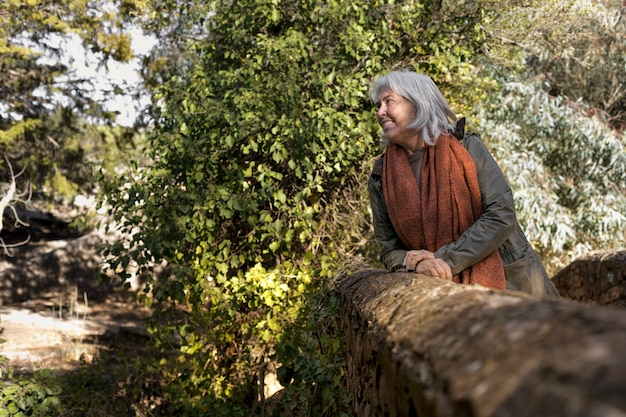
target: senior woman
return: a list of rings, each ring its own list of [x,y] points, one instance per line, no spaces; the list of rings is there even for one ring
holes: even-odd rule
[[[501,170],[478,136],[464,133],[464,119],[458,120],[434,82],[425,74],[402,70],[391,72],[374,80],[369,94],[378,107],[377,120],[383,130],[384,155],[376,161],[368,185],[376,238],[380,246],[380,261],[391,271],[405,270],[466,284],[476,284],[498,289],[513,289],[537,295],[559,295],[517,222],[512,192]]]

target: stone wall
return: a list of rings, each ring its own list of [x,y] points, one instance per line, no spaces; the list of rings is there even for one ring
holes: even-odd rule
[[[343,280],[337,288],[342,301],[342,321],[345,332],[348,358],[348,385],[353,397],[354,415],[360,417],[380,416],[393,417],[476,416],[548,417],[552,416],[609,417],[626,416],[626,362],[622,359],[626,346],[626,310],[606,307],[592,307],[578,302],[555,298],[539,299],[517,292],[497,291],[479,287],[453,284],[439,279],[405,273],[392,273],[372,269],[359,272]]]
[[[626,306],[626,250],[624,251],[595,251],[578,258],[551,279],[563,297],[593,305],[617,305]]]

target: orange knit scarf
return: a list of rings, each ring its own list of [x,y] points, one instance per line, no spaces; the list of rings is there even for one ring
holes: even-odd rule
[[[406,150],[398,145],[390,144],[385,152],[383,172],[383,187],[385,200],[390,218],[395,230],[407,249],[426,249],[433,252],[445,245],[452,243],[482,215],[482,205],[475,164],[467,151],[457,139],[450,135],[441,135],[438,140],[436,146],[431,146],[426,149],[421,170],[421,190],[412,171]],[[454,277],[455,282],[470,284],[478,284],[488,287],[500,289],[506,289],[504,269],[497,249],[485,258]]]

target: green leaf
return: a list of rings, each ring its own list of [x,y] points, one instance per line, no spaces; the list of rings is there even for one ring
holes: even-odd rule
[[[280,242],[272,242],[269,246],[269,247],[272,252],[276,252],[279,248],[281,244]]]

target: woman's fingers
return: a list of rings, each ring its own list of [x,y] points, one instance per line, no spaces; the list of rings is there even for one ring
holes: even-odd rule
[[[403,264],[408,270],[415,270],[417,264],[424,260],[429,259],[434,259],[434,253],[426,250],[414,250],[408,251],[405,257]]]
[[[420,262],[416,265],[415,272],[426,275],[430,276],[437,277],[448,280],[452,280],[452,276],[450,267],[442,260],[438,258],[432,258]]]

